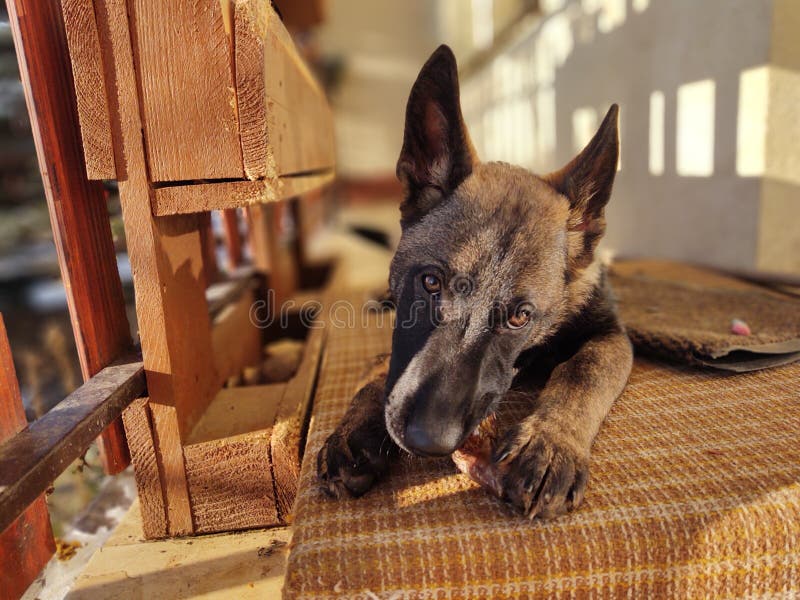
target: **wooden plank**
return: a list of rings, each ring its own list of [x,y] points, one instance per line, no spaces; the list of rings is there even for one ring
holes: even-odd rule
[[[253,289],[245,289],[239,299],[225,307],[214,317],[212,332],[212,342],[219,387],[231,376],[241,374],[244,368],[248,366],[257,366],[260,370],[262,361],[262,331],[255,325],[251,319],[250,311],[255,301]],[[204,417],[208,414],[207,410]]]
[[[290,36],[270,3],[259,0],[235,0],[235,69],[242,152],[245,174],[250,179],[273,179],[277,176],[329,168],[334,166],[334,151],[332,117],[323,92],[295,48]]]
[[[288,522],[292,507],[297,494],[302,454],[302,434],[309,412],[320,365],[326,330],[322,328],[310,329],[302,361],[295,376],[287,383],[285,391],[277,411],[270,441],[273,472],[276,494],[276,504],[279,516],[283,522]]]
[[[196,533],[208,533],[269,526],[280,524],[276,508],[270,462],[270,429],[234,438],[227,438],[186,446],[184,450],[188,482]]]
[[[52,482],[70,463],[81,455],[105,426],[120,417],[122,410],[145,391],[145,380],[141,360],[137,357],[126,357],[105,368],[45,414],[0,447],[0,531],[9,525],[39,494],[43,493]]]
[[[107,97],[99,37],[95,20],[92,0],[62,0],[61,3],[72,71],[87,177],[96,180],[117,178],[110,114]]]
[[[122,415],[133,464],[136,474],[136,481],[140,508],[143,513],[142,520],[144,535],[149,539],[167,537],[168,529],[162,483],[156,456],[152,420],[148,404],[149,398],[140,398],[135,400],[124,411]]]
[[[242,264],[243,257],[242,252],[242,241],[239,226],[239,219],[237,210],[233,208],[223,210],[223,221],[228,263],[228,267],[231,271],[237,268]]]
[[[261,179],[252,181],[242,180],[229,182],[199,183],[158,187],[154,190],[152,211],[155,216],[196,213],[212,210],[222,210],[248,206],[291,198],[322,187],[331,182],[336,174],[331,170],[325,170],[320,172],[301,176],[291,176],[281,177],[274,180]]]
[[[108,216],[104,190],[99,182],[89,182],[86,177],[67,47],[59,3],[30,0],[15,0],[8,4],[22,80],[47,201],[62,278],[64,282],[83,378],[87,380],[112,361],[129,350],[131,339]],[[117,473],[130,462],[120,422],[115,422],[104,433],[99,445],[107,473]]]
[[[21,596],[24,591],[47,563],[55,550],[48,512],[44,495],[39,495],[6,529],[0,527],[0,561],[4,568],[0,569],[0,599],[15,599]],[[0,445],[25,428],[27,423],[3,318],[0,313]]]
[[[137,313],[149,393],[157,461],[164,488],[169,535],[189,535],[193,530],[180,437],[188,433],[213,397],[216,378],[211,351],[210,323],[205,300],[202,273],[202,256],[197,217],[192,215],[153,218],[151,211],[151,190],[145,158],[137,83],[126,2],[122,0],[108,0],[96,4],[96,17],[105,55],[113,56],[113,95],[118,101],[121,140],[127,167],[127,178],[119,182],[121,202],[135,287]],[[164,57],[174,63],[180,62],[178,57],[162,50]],[[205,143],[209,150],[217,153],[218,143]],[[163,3],[149,3],[152,10]],[[172,27],[174,23],[164,22],[161,27]],[[167,8],[174,9],[176,2],[169,2]],[[169,133],[180,139],[176,130]],[[184,3],[188,8],[198,3]]]
[[[280,14],[282,20],[288,29],[295,31],[304,31],[319,26],[325,21],[327,14],[327,4],[326,0],[273,0]]]
[[[149,600],[173,600],[177,598],[202,598],[210,600],[260,600],[281,598],[291,530],[284,527],[222,535],[202,536],[189,539],[171,539],[142,543],[142,525],[139,510],[134,504],[102,549],[96,553],[69,593],[70,600],[96,600],[100,598],[145,598]]]
[[[243,172],[232,67],[220,1],[189,2],[182,0],[133,0],[129,3],[137,71],[141,92],[142,110],[148,160],[152,181],[169,181],[203,179],[240,178]]]
[[[216,253],[216,241],[213,229],[211,217],[211,213],[207,211],[198,214],[200,233],[200,239],[203,261],[203,270],[205,286],[206,288],[216,282],[219,277],[219,271]]]

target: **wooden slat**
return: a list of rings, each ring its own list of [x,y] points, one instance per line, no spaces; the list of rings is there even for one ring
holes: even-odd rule
[[[52,555],[55,549],[45,498],[42,494],[14,520],[8,528],[0,528],[0,599],[17,599],[36,577]],[[0,445],[26,427],[26,419],[5,326],[2,316],[0,314]]]
[[[122,411],[131,401],[144,393],[145,381],[142,363],[138,357],[130,357],[118,361],[104,369],[28,427],[0,446],[0,530],[4,529],[31,503],[35,500],[70,463],[81,455],[105,426],[120,417]]]
[[[244,170],[248,179],[273,178],[278,176],[330,168],[334,166],[334,153],[332,117],[323,92],[298,53],[286,29],[269,3],[261,0],[235,0],[235,62],[236,86]]]
[[[107,0],[96,4],[96,17],[105,55],[113,56],[113,90],[118,102],[122,146],[127,167],[126,179],[119,182],[120,194],[129,253],[134,279],[137,314],[149,392],[157,459],[164,489],[170,536],[190,534],[193,530],[180,438],[187,433],[213,397],[216,378],[211,351],[210,323],[204,293],[199,225],[196,215],[153,218],[151,211],[151,192],[142,137],[135,67],[125,0]],[[205,144],[210,150],[217,151],[217,142]],[[181,27],[173,23],[162,23],[163,27]],[[144,3],[155,9],[162,3]],[[169,59],[177,63],[180,57],[172,55]],[[169,133],[180,139],[177,130]],[[198,3],[183,3],[188,7]]]
[[[223,210],[223,220],[225,236],[225,243],[227,251],[228,267],[231,270],[238,268],[242,263],[243,258],[242,253],[242,241],[239,226],[239,219],[237,210],[233,208]]]
[[[220,388],[230,376],[242,373],[244,367],[251,366],[261,367],[262,359],[262,349],[261,330],[254,325],[250,317],[250,310],[255,300],[253,290],[247,288],[239,299],[225,308],[214,318],[212,334],[212,343],[218,377],[218,384]]]
[[[276,494],[276,504],[281,521],[286,522],[297,494],[302,453],[302,431],[308,415],[320,365],[326,330],[322,328],[310,329],[302,361],[294,377],[288,382],[282,399],[278,408],[270,442],[272,463]]]
[[[203,260],[203,267],[205,288],[217,281],[219,277],[219,271],[216,253],[216,244],[210,212],[206,211],[198,214],[200,233],[200,238]]]
[[[281,177],[273,180],[261,179],[252,181],[242,180],[227,182],[201,183],[163,186],[155,189],[153,197],[153,215],[160,216],[195,213],[212,210],[222,210],[287,199],[322,187],[334,180],[334,173],[331,169],[307,175]]]
[[[123,420],[135,471],[137,488],[142,514],[142,522],[145,536],[150,539],[167,537],[168,529],[162,483],[155,451],[155,445],[152,421],[147,398],[135,399],[123,412]]]
[[[236,102],[230,52],[219,0],[190,1],[182,0],[130,0],[131,21],[137,72],[141,89],[144,126],[150,171],[153,182],[200,179],[238,178],[244,176],[235,106]]]
[[[64,22],[69,48],[69,56],[71,64],[87,175],[89,179],[117,179],[110,115],[107,97],[99,37],[95,20],[92,0],[61,0]]]
[[[34,0],[15,0],[7,3],[29,113],[57,251],[84,381],[131,348],[131,340],[103,188],[99,182],[89,182],[86,177],[67,47],[59,3]],[[107,473],[117,473],[130,463],[120,422],[114,423],[104,433],[99,445]]]

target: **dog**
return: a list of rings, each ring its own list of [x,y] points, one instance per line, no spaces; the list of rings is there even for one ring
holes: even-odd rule
[[[632,366],[632,347],[618,319],[603,268],[594,251],[605,230],[604,208],[610,198],[619,156],[618,107],[613,104],[588,146],[560,170],[540,177],[512,164],[479,161],[461,115],[457,66],[452,50],[443,44],[425,62],[412,88],[407,106],[404,138],[396,172],[406,191],[400,207],[401,238],[390,268],[389,287],[397,309],[390,359],[377,365],[358,391],[341,422],[318,453],[317,470],[322,489],[334,497],[363,495],[380,479],[401,449],[418,456],[451,455],[496,408],[512,384],[534,375],[545,382],[533,411],[496,440],[491,459],[502,471],[502,497],[530,517],[552,518],[578,507],[588,482],[590,447],[608,411],[625,386]]]

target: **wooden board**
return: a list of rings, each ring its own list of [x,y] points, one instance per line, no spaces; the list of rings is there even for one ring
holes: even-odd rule
[[[0,447],[0,532],[53,482],[71,462],[80,456],[106,425],[120,417],[124,408],[144,392],[145,386],[142,364],[137,356],[117,361],[104,369],[41,417]]]
[[[117,178],[110,114],[107,98],[102,56],[92,0],[62,0],[61,4],[69,48],[69,56],[72,69],[87,177],[96,180]]]
[[[84,381],[130,349],[131,339],[106,205],[106,195],[100,183],[87,181],[65,33],[59,3],[17,0],[8,7],[18,15],[11,20],[23,84],[58,256]],[[117,473],[128,465],[129,459],[121,425],[118,421],[105,431],[99,445],[107,473]],[[64,14],[77,26],[76,19],[82,19],[90,29],[89,5],[67,2],[69,10]],[[86,44],[93,46],[97,40],[87,38]]]
[[[153,215],[160,216],[195,213],[212,210],[222,210],[253,205],[291,198],[325,186],[333,180],[335,174],[331,169],[317,173],[300,176],[285,176],[273,180],[261,179],[250,181],[244,180],[228,182],[202,183],[156,187],[153,196]]]
[[[157,459],[164,489],[170,535],[185,535],[193,531],[181,442],[182,436],[188,433],[213,397],[216,378],[211,351],[211,336],[202,275],[202,255],[197,217],[190,215],[156,218],[151,215],[151,191],[141,131],[142,125],[137,94],[138,87],[129,27],[127,5],[124,0],[108,0],[95,5],[101,43],[108,43],[103,53],[113,56],[113,93],[118,101],[122,145],[126,164],[126,179],[119,182],[120,194],[129,253],[134,279],[137,313],[149,394]],[[141,3],[155,10],[162,3]],[[217,144],[206,144],[206,148],[217,148]],[[164,6],[174,7],[175,1]],[[196,3],[182,3],[188,7]]]
[[[260,368],[262,360],[262,330],[251,322],[250,311],[255,301],[253,289],[245,289],[238,300],[222,309],[214,318],[212,333],[212,345],[218,379],[218,387],[221,387],[226,380],[233,375],[241,374],[245,366],[256,366]],[[207,409],[204,419],[208,413]]]
[[[325,328],[310,329],[302,361],[295,376],[288,382],[276,414],[270,442],[273,473],[275,484],[277,510],[282,521],[287,522],[297,494],[303,444],[302,435],[310,407],[319,369],[325,337]]]
[[[237,268],[241,265],[243,260],[241,238],[238,214],[236,208],[223,209],[223,222],[227,254],[228,266],[229,270],[233,270]]]
[[[195,1],[177,0],[131,0],[130,5],[137,73],[141,94],[143,120],[150,173],[153,181],[177,181],[203,179],[242,178],[243,170],[236,111],[236,98],[230,53],[220,2],[216,0]]]
[[[148,405],[149,398],[138,398],[123,413],[123,420],[136,476],[136,482],[140,509],[145,513],[142,518],[144,533],[148,539],[167,537],[168,529],[162,482],[157,461],[151,414]]]
[[[43,494],[31,504],[6,528],[0,526],[0,564],[4,565],[0,571],[0,600],[17,599],[36,577],[40,571],[47,563],[55,548],[45,498]],[[6,441],[25,428],[27,424],[4,321],[0,314],[0,444]]]
[[[150,600],[172,600],[176,598],[203,598],[207,600],[227,600],[231,598],[246,600],[279,599],[281,594],[291,532],[290,528],[276,528],[202,537],[144,542],[140,512],[135,502],[123,520],[103,547],[93,557],[73,587],[68,598],[72,600],[95,600],[99,598],[146,598]]]
[[[332,117],[323,92],[298,53],[286,29],[269,3],[258,0],[235,0],[235,67],[242,154],[246,176],[250,179],[274,179],[281,175],[310,172],[334,167],[334,157]]]

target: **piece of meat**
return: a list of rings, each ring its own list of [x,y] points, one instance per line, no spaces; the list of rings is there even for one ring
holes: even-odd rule
[[[453,453],[451,457],[457,468],[498,498],[502,496],[502,481],[504,473],[501,467],[492,461],[492,453],[494,442],[497,436],[497,421],[494,415],[489,415],[479,426],[460,448]]]

